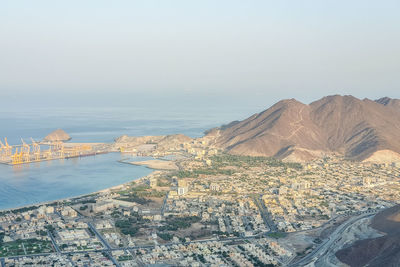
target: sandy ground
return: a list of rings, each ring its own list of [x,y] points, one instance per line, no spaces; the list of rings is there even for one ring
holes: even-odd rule
[[[148,160],[146,161],[140,161],[130,162],[130,164],[136,165],[145,166],[152,169],[163,170],[178,170],[178,168],[174,161],[158,160]]]

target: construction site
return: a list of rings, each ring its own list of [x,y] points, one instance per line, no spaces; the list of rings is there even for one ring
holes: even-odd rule
[[[9,145],[6,137],[3,143],[0,139],[0,164],[15,165],[37,162],[60,159],[64,159],[89,156],[106,153],[95,150],[93,146],[88,144],[67,144],[62,141],[36,141],[31,138],[31,143],[27,143],[21,138],[21,144],[15,145]]]

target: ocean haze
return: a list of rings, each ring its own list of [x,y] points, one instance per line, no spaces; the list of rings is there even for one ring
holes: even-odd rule
[[[278,1],[203,1],[199,2],[187,1],[84,1],[55,2],[51,1],[6,1],[0,3],[0,89],[3,98],[8,99],[1,104],[8,108],[24,106],[99,106],[138,105],[134,102],[159,105],[165,102],[175,106],[195,104],[199,106],[238,105],[257,106],[260,110],[284,98],[295,98],[306,103],[329,94],[349,94],[373,99],[383,95],[399,98],[397,76],[400,69],[400,19],[398,15],[399,1]]]
[[[133,106],[131,107],[87,107],[61,108],[48,108],[44,107],[32,109],[4,110],[0,113],[0,123],[1,127],[0,138],[7,137],[10,144],[21,144],[20,137],[29,142],[31,137],[39,141],[54,130],[60,128],[66,131],[72,138],[71,142],[112,142],[116,138],[122,135],[142,136],[147,135],[164,135],[182,133],[192,137],[201,137],[204,131],[238,118],[244,118],[253,112],[252,108],[237,107],[229,110],[210,108],[200,110],[196,108],[176,108],[172,106],[168,108],[146,107],[148,108]]]

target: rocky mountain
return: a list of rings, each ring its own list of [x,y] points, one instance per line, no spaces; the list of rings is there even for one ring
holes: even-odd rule
[[[400,109],[400,100],[398,99],[393,99],[386,97],[384,97],[374,101],[381,104],[382,104],[386,106],[398,109]]]
[[[190,142],[192,139],[189,137],[182,134],[174,134],[174,135],[152,136],[130,136],[124,135],[115,139],[115,143],[128,143],[133,146],[135,146],[143,144],[157,144],[161,146],[177,145],[183,143]]]
[[[115,139],[114,148],[118,149],[121,147],[130,148],[134,148],[140,151],[143,146],[153,145],[156,150],[160,152],[169,150],[180,149],[183,144],[191,142],[192,138],[189,137],[182,134],[173,134],[175,135],[155,136],[141,136],[137,137],[124,135]]]
[[[209,131],[206,137],[213,138],[215,145],[226,150],[230,153],[235,154],[258,156],[271,156],[283,159],[297,161],[304,161],[324,155],[334,153],[342,155],[351,160],[385,162],[400,161],[400,100],[385,97],[375,101],[367,99],[360,100],[352,96],[345,96],[335,95],[326,97],[307,105],[294,99],[282,100],[263,112],[254,115],[242,121],[236,121],[224,126]]]
[[[378,214],[373,219],[371,225],[374,229],[378,230],[385,235],[384,236],[376,238],[361,240],[356,242],[350,246],[338,251],[336,255],[341,261],[352,267],[370,266],[374,266],[378,267],[382,266],[395,267],[400,265],[400,205],[397,205]]]
[[[61,129],[58,129],[52,132],[44,138],[44,141],[67,141],[71,140],[71,138],[65,131]]]

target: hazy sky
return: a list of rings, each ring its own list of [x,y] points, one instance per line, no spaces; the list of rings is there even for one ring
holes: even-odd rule
[[[356,96],[374,98],[382,96],[400,97],[400,1],[339,0],[247,1],[224,0],[174,1],[162,0],[124,1],[86,0],[82,1],[2,0],[0,4],[0,88],[2,105],[93,105],[97,104],[118,105],[149,105],[165,100],[172,105],[239,105],[266,107],[280,99],[294,97],[306,103],[329,94],[352,94]]]

